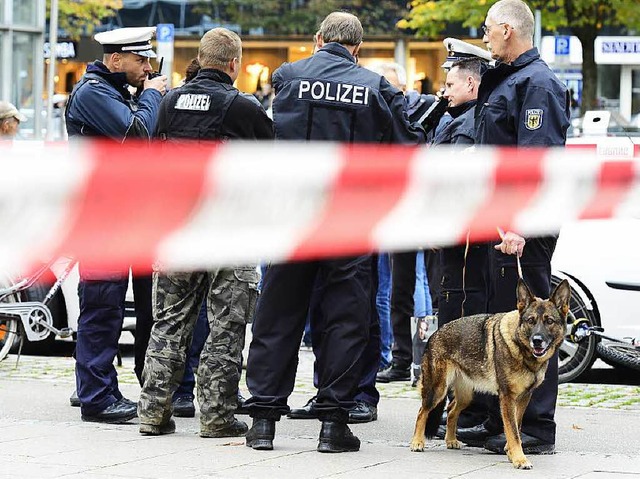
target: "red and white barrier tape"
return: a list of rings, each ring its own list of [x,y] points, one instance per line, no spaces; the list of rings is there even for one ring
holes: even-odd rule
[[[471,240],[497,239],[496,226],[528,236],[557,233],[564,222],[581,218],[640,217],[640,153],[631,141],[631,155],[610,159],[596,148],[576,146],[554,149],[477,148],[473,151],[373,145],[350,146],[322,143],[227,143],[219,146],[122,144],[103,142],[80,143],[0,145],[0,268],[22,268],[43,257],[66,254],[108,269],[129,263],[145,269],[156,260],[170,268],[189,269],[269,259],[275,261],[324,257],[380,250],[390,251],[462,242],[471,228]]]

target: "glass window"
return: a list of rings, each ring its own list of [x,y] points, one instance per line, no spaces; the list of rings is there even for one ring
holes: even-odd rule
[[[7,32],[0,31],[0,65],[5,65],[5,59],[3,55],[4,51],[4,43],[7,36]],[[3,79],[1,70],[0,72],[0,83],[1,83]]]
[[[13,37],[13,57],[12,98],[18,99],[19,105],[15,105],[21,108],[33,108],[34,102],[35,101],[33,88],[34,84],[34,70],[35,43],[36,39],[35,36],[25,33],[14,32]]]
[[[0,0],[0,24],[4,23],[4,16],[5,0]]]
[[[599,80],[598,103],[600,108],[615,110],[619,109],[620,99],[620,85],[621,65],[610,65],[597,65],[598,70]]]
[[[20,25],[37,26],[37,7],[40,2],[33,0],[28,1],[22,0],[14,0],[13,5],[13,25]]]
[[[632,72],[632,117],[636,119],[636,126],[640,127],[640,69],[633,69]]]

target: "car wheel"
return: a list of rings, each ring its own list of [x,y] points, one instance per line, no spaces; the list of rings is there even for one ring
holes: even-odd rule
[[[4,316],[0,315],[0,360],[3,360],[10,352],[14,344],[17,344],[19,336],[19,321],[17,317],[13,316]],[[0,277],[0,288],[9,287],[12,283],[11,279],[3,274]],[[16,294],[5,297],[2,301],[4,303],[11,303],[19,301],[19,296]]]
[[[43,277],[42,281],[35,284],[23,292],[23,301],[43,301],[55,281],[52,273],[50,277]],[[62,293],[59,289],[48,304],[53,320],[53,326],[57,328],[63,327],[66,323],[66,307]],[[55,341],[55,334],[51,333],[43,340],[31,342],[26,339],[26,334],[24,337],[24,343],[22,347],[22,353],[38,355],[49,354]]]
[[[587,336],[578,342],[573,341],[569,338],[574,323],[578,320],[585,320],[589,326],[599,326],[599,318],[594,304],[593,309],[589,309],[582,296],[576,289],[580,287],[576,282],[571,282],[571,290],[570,309],[567,319],[567,334],[559,350],[559,382],[563,383],[576,380],[583,374],[589,370],[596,358],[596,347],[599,339],[594,335]],[[552,277],[552,290],[560,283],[562,279],[554,275]]]
[[[597,349],[598,353],[603,360],[608,364],[615,367],[621,367],[638,371],[640,371],[640,348],[629,344],[613,342],[613,341],[604,340],[598,344]]]

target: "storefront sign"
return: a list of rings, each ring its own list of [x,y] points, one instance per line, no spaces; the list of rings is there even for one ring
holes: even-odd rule
[[[637,65],[640,65],[640,37],[634,37],[630,36],[612,37],[601,36],[596,38],[595,43],[595,60],[597,64]]]
[[[56,44],[56,58],[63,59],[72,59],[76,57],[76,50],[75,43],[71,41],[61,41]],[[51,54],[50,46],[50,42],[44,42],[44,58],[50,58]]]

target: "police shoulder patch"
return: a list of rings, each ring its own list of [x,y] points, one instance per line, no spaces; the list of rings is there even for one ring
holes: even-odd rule
[[[525,114],[524,123],[526,128],[530,130],[537,130],[542,126],[543,122],[543,109],[526,109]]]

